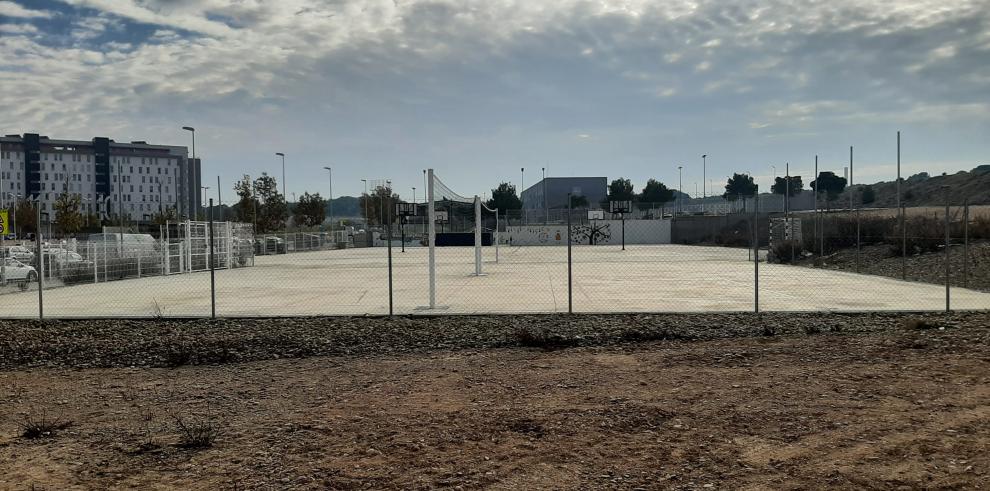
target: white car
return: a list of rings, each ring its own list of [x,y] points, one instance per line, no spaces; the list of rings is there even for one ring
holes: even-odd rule
[[[24,263],[32,263],[35,255],[33,251],[23,246],[15,245],[5,247],[4,257],[10,257]]]
[[[5,267],[3,272],[8,283],[20,283],[22,288],[26,288],[28,283],[37,281],[38,276],[34,267],[27,265],[13,258],[5,258]]]

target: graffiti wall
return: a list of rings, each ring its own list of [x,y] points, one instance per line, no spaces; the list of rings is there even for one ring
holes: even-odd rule
[[[523,225],[521,226],[509,226],[501,235],[502,243],[513,245],[567,245],[567,225]],[[572,242],[576,245],[613,245],[622,243],[622,222],[618,220],[599,220],[573,226]],[[671,220],[626,220],[625,225],[625,244],[671,244]]]

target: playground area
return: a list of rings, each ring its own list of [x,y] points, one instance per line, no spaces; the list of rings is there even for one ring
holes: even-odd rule
[[[628,245],[625,250],[611,246],[574,246],[572,265],[572,307],[574,312],[727,312],[755,310],[757,275],[750,251],[744,249],[675,245]],[[437,248],[437,307],[429,310],[427,248],[393,249],[392,300],[394,313],[411,315],[568,312],[567,247],[500,247],[497,256],[494,247],[484,247],[482,276],[475,275],[473,247]],[[215,271],[216,309],[219,316],[382,315],[389,312],[389,268],[386,248],[355,248],[256,257],[255,267]],[[759,307],[761,311],[935,311],[945,309],[945,286],[843,272],[759,262]],[[44,317],[202,317],[211,315],[211,283],[209,271],[45,289],[44,294]],[[4,317],[38,317],[38,292],[33,289],[4,295]],[[953,287],[950,292],[952,310],[990,309],[990,293]]]

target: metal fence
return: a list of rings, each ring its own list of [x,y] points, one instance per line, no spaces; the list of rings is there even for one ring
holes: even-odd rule
[[[8,244],[1,296],[6,317],[146,317],[342,315],[427,315],[467,313],[598,312],[923,311],[990,309],[990,212],[961,203],[932,208],[782,212],[769,212],[758,203],[749,203],[746,211],[722,215],[641,217],[640,213],[592,218],[584,211],[562,214],[562,223],[534,224],[486,214],[477,225],[469,216],[457,217],[437,229],[450,245],[437,247],[434,268],[429,267],[424,223],[393,223],[370,230],[252,235],[250,224],[214,223],[212,242],[208,222],[171,224],[149,242],[113,233],[45,245]],[[482,246],[474,246],[474,227],[482,227]],[[428,302],[431,282],[435,288],[435,303]]]

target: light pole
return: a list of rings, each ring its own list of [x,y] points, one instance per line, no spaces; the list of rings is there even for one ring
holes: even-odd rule
[[[332,184],[332,168],[328,166],[324,166],[324,169],[328,171],[329,183],[329,195],[328,199],[329,207],[329,215],[330,227],[331,233],[333,230],[333,207]]]
[[[211,188],[208,186],[201,186],[202,192],[203,192],[204,206],[204,210],[206,206],[204,202],[208,199],[208,195],[207,191]]]
[[[682,179],[682,166],[678,166],[678,175],[679,179],[678,194],[678,214],[683,213],[683,202]]]
[[[703,164],[703,168],[702,191],[703,196],[702,203],[702,215],[705,211],[705,201],[707,193],[705,188],[706,176],[706,162],[707,154],[702,154]]]
[[[190,126],[183,126],[182,129],[190,132],[192,137],[192,160],[194,163],[196,159],[195,144],[195,129]],[[192,210],[195,206],[189,206],[191,216],[192,214]],[[186,187],[188,191],[190,187],[187,185]],[[189,173],[190,177],[192,175],[191,170]]]

